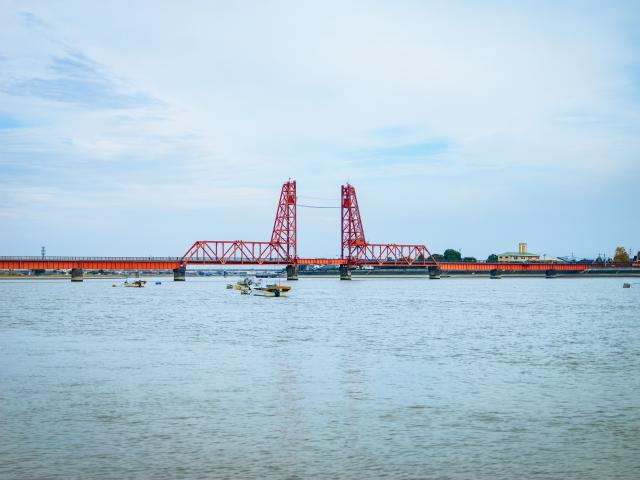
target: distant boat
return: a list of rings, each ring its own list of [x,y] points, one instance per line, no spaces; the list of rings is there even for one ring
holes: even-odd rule
[[[255,282],[247,277],[242,280],[234,284],[227,284],[226,288],[240,291],[241,294],[246,295],[254,294],[253,295],[269,297],[285,297],[291,289],[291,286],[271,285],[267,285],[263,287],[260,281]]]
[[[126,280],[123,285],[126,287],[139,288],[143,288],[147,282],[142,280],[136,280],[132,282],[130,282]]]
[[[253,281],[247,277],[242,280],[234,284],[227,284],[225,289],[229,289],[238,290],[242,294],[251,294],[252,290],[250,285],[253,285]]]

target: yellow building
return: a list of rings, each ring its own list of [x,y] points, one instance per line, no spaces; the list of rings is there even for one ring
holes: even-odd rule
[[[540,261],[540,255],[528,252],[527,251],[527,243],[519,243],[518,248],[518,252],[505,252],[498,255],[498,262],[512,262],[535,261]]]

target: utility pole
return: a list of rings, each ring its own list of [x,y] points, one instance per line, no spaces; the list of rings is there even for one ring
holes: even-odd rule
[[[43,259],[45,258],[46,254],[46,248],[47,247],[43,246],[41,248],[41,255]]]

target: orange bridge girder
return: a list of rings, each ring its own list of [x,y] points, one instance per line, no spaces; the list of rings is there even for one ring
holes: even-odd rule
[[[180,267],[180,257],[169,257],[163,258],[145,257],[56,257],[52,258],[30,257],[0,257],[0,270],[69,270],[75,268],[80,268],[86,270],[171,270]]]
[[[180,257],[19,257],[0,257],[0,270],[69,270],[73,268],[80,268],[86,270],[172,270],[185,265]],[[493,270],[512,271],[580,271],[607,268],[615,269],[632,267],[640,268],[640,262],[604,265],[583,263],[559,263],[541,262],[519,263],[493,263],[441,262],[437,264],[419,263],[410,264],[395,260],[382,262],[377,259],[361,259],[355,266],[373,266],[385,268],[420,268],[437,267],[444,271],[489,271]],[[325,258],[298,258],[286,260],[278,258],[268,258],[253,260],[241,256],[221,259],[202,258],[194,257],[188,263],[189,265],[234,266],[273,266],[300,265],[344,265],[349,263],[347,259]]]

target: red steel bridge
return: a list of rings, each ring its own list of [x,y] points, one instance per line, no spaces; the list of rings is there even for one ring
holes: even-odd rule
[[[270,241],[218,240],[200,240],[193,243],[182,257],[0,257],[0,270],[71,270],[73,279],[82,280],[82,270],[174,270],[174,280],[184,280],[186,267],[190,265],[259,265],[266,266],[281,265],[287,267],[287,278],[291,280],[298,279],[298,265],[338,265],[342,279],[350,279],[350,270],[364,266],[391,267],[416,267],[429,268],[431,278],[437,278],[441,270],[455,272],[465,271],[488,272],[495,276],[502,271],[533,272],[537,271],[554,272],[583,271],[593,267],[589,264],[571,263],[467,263],[437,262],[425,245],[372,243],[366,239],[355,189],[350,183],[342,186],[340,203],[341,215],[341,258],[300,258],[297,254],[297,201],[296,182],[289,180],[282,185]]]

